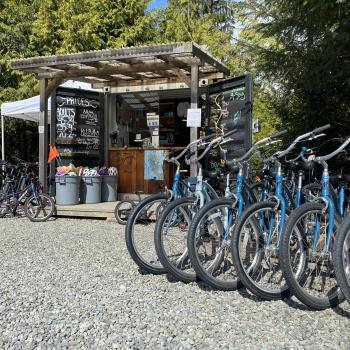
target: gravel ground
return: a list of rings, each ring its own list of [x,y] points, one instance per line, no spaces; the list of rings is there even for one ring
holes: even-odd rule
[[[268,349],[289,349],[310,348],[345,349],[350,347],[350,304],[344,303],[335,310],[313,312],[295,302],[262,302],[243,292],[213,292],[195,284],[170,283],[165,276],[141,275],[129,257],[124,242],[124,228],[113,223],[102,221],[60,219],[41,224],[32,223],[24,219],[0,219],[0,349],[109,349],[113,348],[152,349],[170,348],[175,349],[251,348]]]

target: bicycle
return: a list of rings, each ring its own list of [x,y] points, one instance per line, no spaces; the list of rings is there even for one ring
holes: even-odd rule
[[[176,170],[171,189],[167,189],[167,191],[149,196],[140,201],[134,208],[130,214],[125,229],[125,239],[128,251],[133,260],[143,272],[158,274],[166,273],[166,270],[159,261],[155,250],[153,237],[156,220],[142,220],[142,218],[149,217],[148,211],[156,211],[157,206],[162,205],[162,212],[164,207],[176,199],[187,195],[187,193],[193,191],[193,184],[195,180],[190,177],[184,180],[182,174],[188,170],[182,170],[180,161],[190,150],[193,146],[198,145],[216,136],[214,135],[209,135],[192,142],[188,145],[177,155],[167,157],[165,161],[175,164]]]
[[[339,246],[337,251],[333,249],[334,240],[338,235],[338,231],[345,213],[344,207],[345,199],[342,187],[340,187],[338,194],[339,198],[335,198],[331,193],[330,179],[327,161],[336,156],[346,148],[350,142],[350,137],[337,149],[328,155],[316,157],[311,161],[322,165],[323,169],[322,178],[322,192],[320,196],[312,201],[303,205],[292,213],[287,223],[281,244],[281,267],[286,280],[293,294],[302,302],[313,309],[322,310],[331,306],[336,306],[344,299],[335,276],[333,265],[333,259],[336,253],[341,255],[337,258],[342,260],[343,256]],[[337,266],[341,266],[340,260]],[[344,230],[341,235],[344,236]]]
[[[265,162],[272,162],[276,165],[277,169],[275,180],[275,192],[264,201],[254,204],[243,212],[232,234],[231,251],[235,268],[238,276],[243,285],[254,294],[264,299],[271,300],[280,299],[290,295],[289,288],[284,279],[279,264],[279,252],[282,235],[287,219],[291,212],[293,200],[288,198],[292,197],[287,187],[283,181],[281,159],[291,152],[299,142],[307,140],[312,140],[319,137],[321,132],[329,128],[331,125],[326,125],[310,132],[299,136],[285,150],[277,152],[268,158],[262,160]]]
[[[32,169],[35,165],[32,163],[23,163],[20,165],[25,167],[25,171],[21,171],[13,178],[9,177],[5,178],[5,191],[0,194],[0,211],[2,218],[7,214],[15,216],[18,208],[23,208],[25,216],[30,220],[34,222],[42,222],[47,220],[54,214],[55,206],[53,199],[49,196],[41,192],[41,187],[37,178],[34,174]]]
[[[231,233],[236,222],[242,214],[243,210],[259,200],[263,200],[266,194],[265,190],[261,189],[260,194],[260,198],[256,198],[255,194],[248,182],[248,178],[244,173],[244,169],[254,154],[255,150],[263,145],[271,145],[281,140],[273,140],[285,134],[287,130],[284,130],[261,140],[256,143],[243,155],[239,158],[230,161],[226,161],[231,168],[231,172],[238,171],[233,192],[230,189],[228,180],[226,191],[225,198],[220,198],[207,203],[195,216],[190,225],[188,233],[187,244],[190,260],[198,278],[213,288],[223,290],[235,290],[240,285],[233,264],[230,251]]]
[[[201,155],[195,157],[191,160],[191,155],[188,155],[187,164],[197,163],[198,171],[195,183],[195,191],[192,195],[175,200],[165,208],[158,220],[154,232],[154,243],[158,258],[162,265],[171,275],[184,282],[190,282],[196,280],[196,275],[190,263],[187,246],[187,234],[191,221],[197,211],[207,203],[218,198],[217,193],[209,183],[203,180],[202,166],[200,162],[211,149],[219,146],[232,140],[228,138],[237,130],[233,130],[223,135],[215,138],[207,144],[204,144],[205,148]]]

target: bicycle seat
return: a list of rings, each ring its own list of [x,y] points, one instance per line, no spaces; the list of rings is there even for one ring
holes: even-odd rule
[[[142,194],[145,192],[143,191],[135,191],[135,194],[138,195]]]

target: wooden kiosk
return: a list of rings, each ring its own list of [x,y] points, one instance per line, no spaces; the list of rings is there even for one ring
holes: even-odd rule
[[[145,193],[153,193],[159,190],[158,175],[151,175],[153,157],[158,158],[163,152],[178,150],[199,136],[199,128],[186,128],[186,109],[202,107],[202,132],[212,132],[213,128],[210,119],[215,110],[211,106],[215,105],[211,89],[224,103],[225,117],[236,121],[230,124],[227,120],[222,123],[223,129],[228,130],[234,127],[240,127],[243,131],[237,138],[240,150],[246,149],[251,143],[251,76],[246,76],[222,81],[229,73],[229,69],[199,45],[192,42],[175,43],[84,52],[63,55],[27,58],[11,61],[12,68],[34,74],[40,81],[40,108],[41,112],[39,130],[39,177],[47,190],[47,177],[49,169],[47,162],[48,144],[60,141],[67,151],[65,162],[73,161],[80,164],[117,166],[119,174],[118,193],[132,193],[139,190]],[[77,117],[73,122],[76,134],[58,139],[57,113],[58,101],[67,92],[57,89],[62,82],[69,79],[91,83],[93,88],[100,89],[94,96],[85,96],[98,102],[98,112],[93,124],[87,123],[92,106],[74,105]],[[171,181],[173,170],[168,164],[164,166],[164,180],[168,185]],[[50,123],[48,119],[48,99],[51,95],[54,102]],[[158,116],[158,130],[153,129],[152,122],[153,117]],[[73,92],[69,92],[76,101],[85,97]],[[192,165],[190,170],[192,175],[196,173],[196,167]],[[48,136],[48,125],[51,125],[50,140]],[[91,135],[95,138],[93,142],[88,140]],[[237,91],[242,91],[243,95],[235,95]],[[215,166],[215,160],[207,164]],[[81,108],[87,109],[82,113]]]

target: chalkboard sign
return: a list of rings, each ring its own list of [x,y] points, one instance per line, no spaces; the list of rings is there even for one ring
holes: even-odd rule
[[[64,164],[74,163],[77,166],[92,166],[103,165],[103,111],[101,99],[99,94],[95,92],[58,88],[52,106],[53,120],[55,124],[52,129],[60,156]]]
[[[205,119],[205,128],[206,134],[220,133],[222,132],[226,133],[234,129],[238,130],[232,137],[235,140],[223,146],[227,151],[226,155],[227,159],[237,158],[243,154],[251,147],[252,139],[252,79],[251,75],[244,75],[238,77],[232,78],[210,85],[208,91],[207,116]],[[220,166],[222,157],[219,150],[213,150],[206,156],[205,164],[206,170],[214,170]]]

